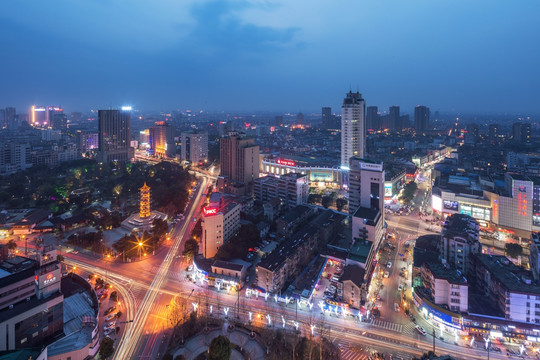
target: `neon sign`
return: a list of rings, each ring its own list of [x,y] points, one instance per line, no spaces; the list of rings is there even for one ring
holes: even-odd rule
[[[281,165],[290,166],[295,166],[295,162],[291,160],[281,159],[277,159],[276,162]]]
[[[56,278],[53,273],[48,273],[50,274],[47,274],[45,279],[43,283],[46,286],[52,283],[56,280]]]
[[[217,208],[205,208],[207,207],[203,208],[203,211],[204,215],[208,216],[209,215],[213,215],[217,214]]]

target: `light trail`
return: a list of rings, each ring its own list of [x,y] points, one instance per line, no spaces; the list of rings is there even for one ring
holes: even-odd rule
[[[151,309],[161,288],[166,280],[167,274],[185,234],[203,191],[206,187],[206,178],[203,179],[200,185],[196,199],[199,199],[191,202],[189,214],[181,229],[176,233],[175,240],[168,252],[142,301],[134,318],[134,322],[126,332],[125,339],[120,345],[116,351],[113,358],[118,360],[133,359],[140,343],[141,337],[143,333],[143,329]]]

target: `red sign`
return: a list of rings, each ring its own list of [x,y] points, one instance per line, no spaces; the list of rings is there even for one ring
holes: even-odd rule
[[[276,162],[281,165],[291,166],[295,166],[295,162],[291,160],[281,159],[277,159],[277,161]]]
[[[213,215],[217,214],[217,208],[205,208],[207,207],[203,208],[203,211],[204,215],[208,216],[209,215]]]
[[[52,280],[54,276],[53,273],[49,273],[48,275],[47,273],[46,280]]]

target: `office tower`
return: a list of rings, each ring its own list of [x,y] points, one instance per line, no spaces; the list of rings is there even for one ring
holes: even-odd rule
[[[473,123],[469,124],[468,124],[466,129],[468,134],[476,138],[479,136],[479,128],[477,124]]]
[[[208,158],[208,134],[205,132],[188,132],[181,134],[181,160],[189,162],[196,165],[200,163],[204,163]]]
[[[126,162],[130,160],[131,156],[131,149],[130,145],[131,139],[131,112],[127,110],[98,110],[98,131],[99,135],[98,139],[100,156],[99,157],[100,161],[105,163],[113,161],[117,161]]]
[[[296,120],[296,124],[300,125],[305,124],[305,121],[304,116],[302,112],[299,112],[297,115]]]
[[[366,126],[368,130],[375,130],[375,131],[380,129],[380,124],[378,111],[378,107],[376,106],[369,106],[367,107],[366,116]]]
[[[380,210],[384,209],[384,190],[385,174],[382,163],[368,160],[357,157],[353,157],[350,161],[349,196],[349,213],[354,214],[359,207],[375,209]]]
[[[402,129],[400,122],[400,107],[398,106],[391,106],[389,109],[389,127],[391,131],[401,131]]]
[[[322,117],[322,128],[325,129],[331,129],[333,124],[333,118],[331,110],[331,107],[322,107],[322,113],[321,111]]]
[[[153,151],[155,156],[162,157],[174,158],[176,154],[176,145],[174,141],[173,127],[167,123],[163,121],[157,121],[154,126],[149,129],[149,138],[150,146]]]
[[[89,132],[85,132],[78,130],[76,134],[77,140],[77,144],[80,152],[84,154],[85,153],[98,149],[98,139],[99,137],[97,132],[95,133]]]
[[[516,142],[525,143],[530,143],[531,133],[531,125],[532,124],[528,123],[517,122],[513,124],[512,129],[513,140]]]
[[[470,269],[471,255],[480,253],[482,247],[479,241],[479,225],[477,221],[469,215],[461,214],[453,214],[446,219],[441,232],[440,247],[440,254],[441,258],[446,260],[447,263],[453,266],[463,274],[467,275]]]
[[[415,109],[414,115],[415,121],[415,129],[417,134],[419,134],[429,129],[430,113],[430,109],[427,107],[418,105]]]
[[[260,153],[259,146],[254,144],[254,138],[247,138],[233,132],[228,136],[221,139],[220,144],[220,153],[221,175],[229,178],[230,180],[247,184],[251,183],[255,179],[259,177],[259,157]]]
[[[349,159],[354,156],[363,158],[365,153],[365,102],[358,90],[355,94],[351,90],[344,99],[342,107],[341,132],[341,166],[349,169]]]
[[[16,116],[16,111],[15,107],[7,107],[5,110],[5,120],[8,127],[9,129],[10,125],[11,124],[15,124]]]
[[[61,107],[57,106],[48,106],[46,114],[46,122],[48,127],[57,130],[67,129],[67,116],[65,116]]]
[[[498,138],[498,124],[490,124],[489,127],[488,136],[490,141],[493,142],[497,140]]]
[[[225,136],[230,132],[234,131],[234,125],[232,120],[225,121],[227,122],[220,121],[219,126],[219,136],[221,137]],[[281,119],[282,120],[283,120],[282,116]],[[283,123],[282,121],[281,124]]]

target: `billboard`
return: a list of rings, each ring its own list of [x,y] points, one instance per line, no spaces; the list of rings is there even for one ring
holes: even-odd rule
[[[442,200],[439,196],[433,195],[432,196],[432,209],[439,212],[442,212]]]
[[[385,183],[384,190],[384,196],[387,197],[391,197],[392,195],[392,184],[390,183]]]
[[[447,210],[456,211],[458,211],[459,203],[455,201],[444,200],[443,203],[443,208]]]

